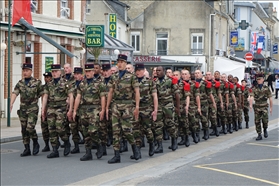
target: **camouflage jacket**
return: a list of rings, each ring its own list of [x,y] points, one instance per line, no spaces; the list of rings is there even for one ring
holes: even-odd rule
[[[87,79],[84,79],[80,84],[77,90],[77,94],[80,94],[81,96],[81,100],[80,105],[96,105],[101,106],[101,97],[106,95],[105,90],[105,88],[103,84],[99,82],[94,79],[90,84],[87,83]]]
[[[190,89],[189,91],[185,91],[184,89],[185,99],[188,96],[190,96],[190,100],[189,107],[197,107],[196,97],[199,96],[200,96],[200,91],[198,86],[195,86],[197,85],[193,82],[191,81],[187,82],[190,84]]]
[[[25,79],[23,79],[19,80],[19,81],[14,88],[14,89],[13,93],[17,95],[17,97],[20,93],[20,107],[24,107],[39,103],[38,102],[38,100],[43,93],[43,89],[41,81],[32,77],[31,78],[27,85],[25,83]]]
[[[110,88],[113,88],[114,90],[112,99],[115,101],[115,100],[119,101],[118,100],[124,101],[122,100],[131,100],[135,99],[134,96],[134,89],[140,86],[137,79],[135,75],[127,71],[126,72],[120,79],[119,76],[119,72],[116,73],[112,75],[108,84],[109,89]]]
[[[157,93],[156,85],[155,84],[152,79],[145,77],[144,76],[140,83],[139,81],[140,95],[140,107],[148,105],[153,106],[153,102],[152,93]]]
[[[229,93],[229,103],[234,104],[234,102],[232,97],[233,97],[234,94],[235,96],[235,88],[233,83],[227,82],[228,89]]]
[[[73,74],[72,73],[69,79],[66,78],[66,75],[63,75],[62,77],[67,83],[69,87],[69,89],[71,89],[75,87],[75,83],[76,81]]]
[[[208,102],[208,100],[210,96],[212,93],[212,87],[208,88],[207,89],[207,84],[204,80],[201,80],[200,84],[199,82],[200,95],[201,104],[203,101],[203,103]]]
[[[242,90],[242,91],[244,98],[244,105],[248,105],[249,104],[248,99],[250,93],[250,89],[247,87],[246,86],[244,90]]]
[[[267,106],[267,99],[271,97],[272,97],[271,91],[270,90],[267,85],[263,85],[261,89],[260,89],[259,85],[257,85],[252,88],[252,93],[251,91],[250,96],[253,96],[254,97],[255,105],[264,105],[266,104]]]
[[[68,83],[65,79],[61,78],[60,79],[55,85],[54,79],[47,83],[46,87],[45,88],[44,93],[48,95],[49,102],[50,106],[53,105],[60,106],[55,104],[57,103],[58,102],[62,103],[59,105],[63,106],[66,106],[66,101],[67,98],[69,93],[73,93],[73,86],[71,89],[68,84]],[[62,104],[65,100],[65,105],[63,104]]]
[[[235,95],[237,103],[239,101],[242,101],[240,100],[239,100],[239,96],[240,94],[242,98],[242,94],[241,87],[239,84],[235,84],[234,87]]]
[[[158,103],[160,106],[164,106],[164,105],[169,103],[173,103],[173,97],[177,92],[179,95],[179,91],[178,84],[174,84],[172,83],[172,79],[166,76],[165,75],[161,83],[159,79],[160,78],[156,78],[156,80],[154,81],[156,85],[158,97]]]
[[[220,101],[219,98],[219,94],[221,94],[221,88],[220,90],[221,84],[221,82],[218,88],[217,82],[216,82],[213,80],[209,81],[212,83],[212,89],[211,87],[213,98],[214,96],[215,103],[218,103]],[[208,97],[208,101],[210,105],[211,104],[213,103],[210,97]]]

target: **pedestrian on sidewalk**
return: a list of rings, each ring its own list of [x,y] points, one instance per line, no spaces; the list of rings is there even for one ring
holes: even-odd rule
[[[275,93],[275,99],[278,99],[279,83],[279,75],[275,75],[275,90],[276,88]]]
[[[273,85],[274,79],[274,77],[271,73],[270,71],[267,79],[268,85],[268,87],[270,87],[272,91],[273,93],[274,91]]]
[[[32,63],[24,63],[22,67],[22,71],[23,79],[19,80],[14,89],[11,96],[11,102],[10,109],[12,112],[13,105],[18,95],[20,94],[20,108],[17,112],[20,120],[22,137],[25,148],[24,152],[20,156],[22,157],[31,155],[30,144],[30,139],[34,140],[33,141],[33,150],[32,154],[34,155],[38,154],[40,147],[38,143],[38,137],[35,128],[36,123],[37,123],[39,107],[38,106],[38,100],[42,94],[42,82],[39,80],[32,77]]]

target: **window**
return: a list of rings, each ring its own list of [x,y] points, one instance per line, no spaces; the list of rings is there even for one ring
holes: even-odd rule
[[[156,40],[156,45],[157,55],[169,55],[167,54],[168,46],[168,33],[157,33]]]
[[[133,51],[138,52],[140,52],[140,33],[139,32],[137,33],[131,33],[131,44],[134,48],[135,50]]]
[[[194,33],[196,34],[192,34],[191,37],[191,53],[194,54],[199,54],[199,55],[203,54],[203,45],[204,45],[203,41],[204,43],[203,39],[204,35],[201,33]]]
[[[31,12],[36,13],[38,9],[37,7],[38,3],[37,0],[30,0],[31,2]]]
[[[91,10],[90,8],[91,0],[86,0],[86,14],[90,14]]]
[[[65,18],[69,18],[70,16],[70,8],[67,7],[69,7],[68,2],[68,0],[61,0],[61,6],[60,13],[61,17]]]

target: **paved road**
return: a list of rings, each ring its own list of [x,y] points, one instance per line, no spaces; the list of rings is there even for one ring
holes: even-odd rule
[[[112,147],[108,147],[108,155],[99,160],[94,156],[94,161],[80,162],[79,159],[85,152],[84,147],[80,146],[82,151],[80,154],[70,155],[67,157],[63,157],[63,152],[60,148],[60,158],[52,159],[47,159],[46,156],[49,153],[40,153],[36,156],[20,157],[23,146],[21,141],[1,144],[1,185],[94,185],[120,185],[127,184],[134,185],[140,183],[144,184],[146,180],[156,177],[163,178],[165,174],[169,177],[170,173],[182,166],[186,165],[186,173],[188,169],[192,169],[194,175],[204,175],[195,179],[190,183],[203,184],[203,177],[216,180],[209,176],[214,171],[209,171],[202,168],[192,167],[195,165],[218,162],[207,158],[216,153],[226,153],[223,151],[244,141],[249,140],[257,136],[253,127],[241,130],[232,134],[224,135],[217,137],[213,137],[209,140],[196,145],[191,142],[191,146],[187,148],[180,146],[177,151],[173,152],[166,148],[170,145],[170,141],[164,141],[164,154],[157,154],[152,157],[148,157],[148,148],[143,148],[142,153],[143,159],[138,161],[130,160],[131,151],[121,154],[121,164],[108,165],[107,162],[113,155]],[[278,105],[275,104],[273,114],[270,118],[272,120],[270,129],[278,127]],[[249,159],[253,159],[254,155],[246,151],[245,147],[244,150],[234,154],[243,157],[249,154]],[[233,159],[222,159],[220,154],[220,162],[229,161],[233,161]],[[225,182],[231,183],[230,180],[236,180],[231,178],[224,178]],[[251,126],[253,126],[253,113],[251,111]],[[262,142],[272,140],[272,132],[270,137]],[[176,178],[184,179],[185,175],[183,174]],[[42,147],[43,142],[41,137],[39,141]],[[199,171],[205,174],[194,174]],[[260,147],[249,145],[255,149]],[[196,161],[200,161],[194,164],[192,163]],[[227,153],[232,156],[233,153]],[[274,171],[273,168],[268,170]],[[262,169],[261,165],[258,166]],[[186,183],[177,181],[180,183]]]

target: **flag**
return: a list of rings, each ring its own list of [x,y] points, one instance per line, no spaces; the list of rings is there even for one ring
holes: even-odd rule
[[[13,0],[13,7],[12,22],[12,26],[13,26],[22,18],[24,18],[29,24],[33,25],[32,21],[31,10],[31,1],[29,0]]]
[[[257,51],[257,37],[258,33],[256,32],[251,32],[251,45],[250,50],[253,54],[256,49]]]
[[[264,36],[263,35],[259,35],[258,40],[257,49],[257,53],[260,54],[263,49],[264,41]]]

